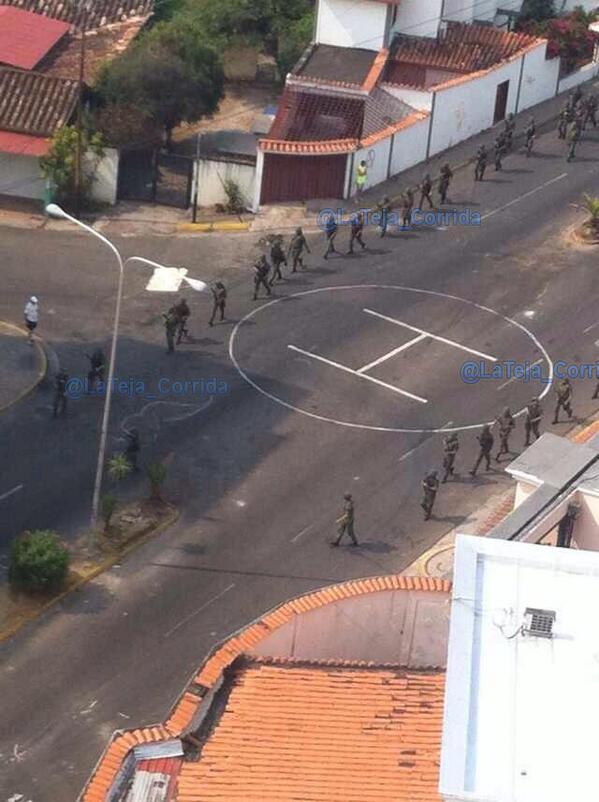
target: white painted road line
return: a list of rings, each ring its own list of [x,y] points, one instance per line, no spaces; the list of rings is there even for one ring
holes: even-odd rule
[[[426,399],[410,393],[373,377],[366,375],[346,366],[289,344],[287,347],[292,350],[342,371],[366,380],[402,395],[410,398],[421,403],[427,403]]]
[[[583,334],[585,334],[592,330],[594,328],[599,325],[599,323],[594,323],[586,328],[583,332]]]
[[[0,496],[0,501],[1,501],[20,491],[25,486],[22,484],[20,484],[7,492]]]
[[[358,373],[363,373],[380,364],[390,358],[405,350],[420,341],[426,338],[426,335],[422,334],[399,347],[394,349],[381,357],[366,365],[357,370]]]
[[[512,377],[500,385],[497,389],[498,391],[502,389],[510,384],[517,379],[514,375]],[[545,361],[541,358],[536,361],[530,366],[531,368]]]
[[[312,525],[307,526],[291,539],[290,542],[295,542],[301,537],[313,528],[315,524],[310,524]]]
[[[235,583],[231,583],[230,585],[218,594],[207,601],[199,608],[181,621],[166,633],[164,637],[168,637],[176,631],[182,626],[200,613],[210,605],[221,598],[227,593],[235,587]]]
[[[547,181],[538,187],[516,198],[500,207],[489,212],[481,216],[481,221],[487,219],[521,201],[540,191],[546,187],[568,176],[568,173],[563,173],[558,176]]]
[[[424,441],[407,452],[402,455],[399,459],[399,462],[402,462],[408,458],[419,449],[423,446],[430,441],[431,437],[427,437]],[[453,424],[453,421],[450,420],[445,423],[440,431]]]
[[[366,313],[397,325],[402,326],[416,332],[418,332],[425,337],[431,338],[472,354],[480,357],[489,361],[496,362],[496,358],[492,356],[468,347],[456,342],[431,333],[398,320],[369,309],[364,308],[363,311]]]

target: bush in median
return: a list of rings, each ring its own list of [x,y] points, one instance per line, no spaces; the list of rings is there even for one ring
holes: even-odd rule
[[[32,591],[54,590],[60,587],[66,577],[69,561],[69,552],[54,532],[43,530],[37,530],[32,532],[26,532],[13,541],[10,551],[9,578],[12,584],[21,589]]]

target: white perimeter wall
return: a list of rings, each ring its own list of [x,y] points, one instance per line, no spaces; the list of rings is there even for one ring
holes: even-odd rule
[[[431,107],[433,94],[431,91],[414,89],[407,87],[394,85],[385,83],[381,86],[390,94],[411,106],[419,110],[430,111]]]
[[[562,79],[559,83],[558,93],[562,93],[583,82],[591,79],[597,75],[599,71],[599,64],[595,62],[590,62],[571,74]]]
[[[445,89],[438,90],[434,104],[434,116],[430,155],[436,154],[492,126],[496,99],[497,85],[509,79],[509,86],[506,113],[514,111],[520,71],[520,58],[474,80],[469,80]]]
[[[34,156],[18,155],[6,153],[0,153],[0,195],[6,195],[34,199],[43,199],[44,189],[44,181],[41,175],[38,158]]]
[[[549,60],[545,58],[546,45],[542,45],[524,56],[524,66],[520,94],[518,111],[521,111],[554,96],[556,92],[560,63],[559,57]]]
[[[425,160],[427,143],[430,121],[430,116],[396,133],[394,138],[391,166],[391,175],[394,175],[407,169]]]
[[[397,16],[392,30],[414,36],[435,37],[437,36],[441,16],[442,0],[401,0],[397,10]],[[467,2],[461,5],[472,5]]]
[[[373,186],[386,180],[387,176],[391,139],[390,137],[379,141],[367,148],[363,148],[355,153],[353,164],[353,174],[351,178],[351,184],[350,195],[353,196],[356,192],[355,177],[357,167],[363,159],[367,162],[368,168],[365,189]]]
[[[222,184],[228,179],[235,181],[239,186],[247,206],[251,207],[253,203],[256,171],[256,166],[252,165],[201,159],[199,163],[199,181],[198,204],[202,206],[209,206],[227,201],[227,197]],[[194,190],[192,187],[192,198]]]
[[[118,175],[119,165],[119,151],[112,148],[106,148],[104,152],[104,156],[100,161],[97,166],[94,180],[91,187],[91,196],[95,201],[112,205],[116,204],[117,196]],[[93,164],[93,156],[87,155],[84,158],[84,169],[86,164]]]
[[[356,47],[374,50],[379,50],[383,45],[386,25],[387,5],[383,2],[370,2],[366,0],[319,0],[315,39],[316,43],[326,44],[347,47]]]

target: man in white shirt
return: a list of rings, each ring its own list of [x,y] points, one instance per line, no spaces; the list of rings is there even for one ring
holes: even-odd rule
[[[31,296],[25,307],[24,311],[25,323],[28,330],[28,341],[30,345],[33,345],[33,333],[37,326],[39,315],[39,303],[36,296]]]

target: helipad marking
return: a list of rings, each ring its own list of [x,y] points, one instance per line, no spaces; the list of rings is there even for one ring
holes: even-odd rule
[[[391,351],[357,370],[358,373],[363,373],[412,346],[418,342],[426,338],[426,334],[422,334]]]
[[[495,357],[473,349],[448,339],[431,333],[390,317],[366,308],[362,310],[366,313],[397,325],[402,326],[416,332],[418,332],[425,337],[431,338],[485,359],[494,362],[498,361]]]
[[[408,397],[421,403],[427,403],[427,399],[421,397],[410,393],[373,377],[366,375],[346,366],[310,352],[289,344],[287,347],[292,350],[342,371],[366,380],[402,395]]]
[[[341,285],[333,287],[323,287],[302,291],[291,295],[275,298],[253,309],[235,324],[229,339],[229,354],[231,361],[242,378],[259,393],[273,402],[289,410],[319,421],[354,429],[390,433],[432,433],[456,431],[466,431],[479,429],[486,423],[490,425],[495,421],[489,420],[470,424],[447,427],[422,428],[410,427],[378,426],[337,419],[303,409],[275,395],[262,387],[245,372],[238,362],[234,352],[234,344],[241,327],[259,313],[276,304],[287,301],[291,298],[299,298],[326,292],[337,291],[379,289],[399,291],[448,299],[460,302],[491,314],[514,326],[528,336],[547,362],[549,369],[547,384],[539,396],[540,400],[550,392],[554,374],[553,363],[547,351],[537,337],[521,323],[486,306],[451,294],[437,291],[400,285],[370,284],[360,285]],[[526,412],[524,407],[513,415],[518,417]]]

